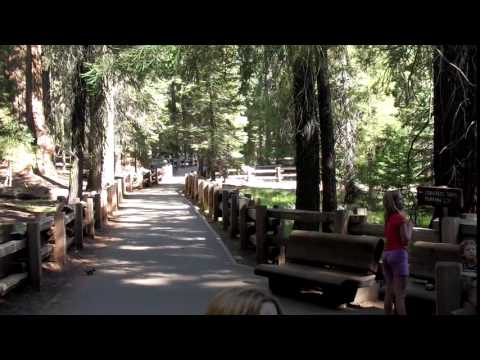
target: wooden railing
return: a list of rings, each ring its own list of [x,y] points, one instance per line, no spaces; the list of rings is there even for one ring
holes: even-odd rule
[[[283,180],[296,180],[296,166],[270,165],[262,165],[264,166],[249,167],[246,171],[238,169],[228,169],[227,172],[230,177],[232,175],[245,177],[247,181],[251,180],[255,178],[262,180],[273,181],[279,182]],[[220,172],[216,172],[217,177],[222,175]]]
[[[285,220],[297,220],[307,223],[331,223],[333,232],[347,233],[348,217],[346,211],[326,212],[321,212],[275,208],[269,209],[253,201],[250,194],[240,195],[239,190],[231,186],[226,186],[201,178],[196,174],[188,174],[185,178],[185,196],[198,205],[200,209],[210,221],[218,221],[218,217],[222,217],[223,229],[234,239],[239,236],[241,249],[247,249],[250,243],[249,239],[252,239],[251,245],[255,244],[257,255],[257,262],[264,262],[268,258],[269,248],[273,246],[280,246],[278,236],[281,223]]]
[[[195,173],[185,175],[185,196],[198,205],[211,222],[222,218],[223,228],[231,238],[239,237],[241,249],[249,248],[250,241],[256,245],[258,263],[266,260],[270,239],[279,233],[277,229],[281,221],[287,220],[300,221],[304,223],[329,223],[331,232],[358,235],[384,236],[384,226],[380,224],[372,224],[367,222],[367,209],[357,209],[350,211],[339,210],[334,212],[321,212],[289,209],[269,208],[254,202],[249,194],[240,195],[240,190],[230,185],[223,185],[201,178]],[[458,243],[461,239],[476,236],[476,226],[460,221],[445,221],[441,230],[413,227],[413,242],[443,242]],[[276,239],[278,245],[280,240]]]
[[[100,192],[88,192],[83,194],[82,199],[75,199],[71,204],[65,204],[65,198],[60,198],[55,216],[44,216],[29,222],[14,222],[6,224],[0,224],[0,296],[4,295],[24,281],[29,281],[35,290],[40,290],[42,282],[42,263],[46,261],[57,263],[61,269],[66,262],[68,250],[73,247],[79,250],[83,248],[84,235],[95,238],[95,232],[108,224],[108,219],[115,215],[128,189],[133,190],[132,175],[116,176],[115,181]],[[142,186],[151,186],[157,178],[150,173],[143,177]]]

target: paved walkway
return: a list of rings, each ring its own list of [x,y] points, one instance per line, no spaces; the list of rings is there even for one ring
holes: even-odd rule
[[[170,183],[129,194],[122,204],[117,216],[109,222],[108,241],[97,243],[88,243],[85,251],[79,253],[85,255],[97,270],[90,277],[82,271],[73,272],[64,286],[57,290],[55,296],[39,301],[35,307],[25,311],[36,314],[136,314],[204,314],[210,299],[222,289],[234,286],[256,285],[266,287],[266,279],[254,275],[252,267],[236,264],[222,242],[190,203],[178,194],[180,177]],[[287,314],[338,314],[338,311],[325,309],[315,304],[280,297],[280,301]]]

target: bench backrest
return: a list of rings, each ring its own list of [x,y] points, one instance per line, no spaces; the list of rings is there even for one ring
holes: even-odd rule
[[[417,241],[411,246],[409,254],[410,276],[421,279],[430,280],[435,280],[435,264],[440,261],[446,261],[461,262],[460,250],[458,244],[442,243],[434,243],[421,241]]]
[[[293,230],[286,245],[286,261],[291,262],[332,266],[341,269],[346,269],[360,273],[376,272],[382,254],[384,246],[383,238],[371,236],[324,233],[312,231]]]

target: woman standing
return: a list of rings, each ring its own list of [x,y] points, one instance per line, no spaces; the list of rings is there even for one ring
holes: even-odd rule
[[[406,215],[403,211],[403,204],[402,197],[399,191],[387,191],[383,197],[385,228],[384,232],[386,240],[386,244],[383,256],[383,266],[386,288],[384,303],[384,308],[387,315],[393,314],[395,306],[395,312],[399,315],[406,315],[405,298],[406,294],[407,280],[409,275],[407,246],[411,239],[413,226],[412,222],[408,220]]]

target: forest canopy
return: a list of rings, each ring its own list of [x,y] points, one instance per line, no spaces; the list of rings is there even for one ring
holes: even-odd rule
[[[128,163],[148,167],[153,159],[197,159],[210,177],[225,168],[275,164],[295,158],[300,185],[303,178],[313,179],[313,184],[305,183],[308,191],[297,195],[297,206],[327,209],[358,201],[371,208],[378,207],[383,191],[392,188],[402,189],[409,206],[413,206],[416,185],[442,185],[462,188],[466,199],[464,212],[475,212],[477,204],[476,132],[476,65],[477,47],[460,45],[425,46],[421,45],[301,45],[139,45],[123,46],[89,45],[62,46],[52,45],[17,45],[0,47],[0,159],[15,160],[14,148],[30,154],[31,165],[46,170],[48,160],[58,148],[70,152],[91,171],[88,179],[90,189],[100,188]],[[298,198],[307,196],[316,182],[322,182],[326,188],[323,205],[302,203]],[[365,196],[361,200],[349,198],[351,187]],[[300,159],[304,150],[316,153],[316,157]]]

